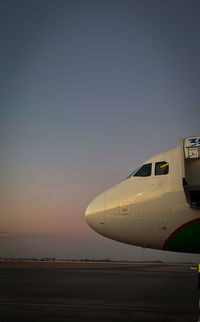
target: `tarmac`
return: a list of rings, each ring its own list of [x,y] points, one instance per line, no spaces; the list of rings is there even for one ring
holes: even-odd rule
[[[191,265],[151,264],[100,263],[6,263],[0,262],[0,322],[20,321],[57,322],[63,321],[78,322],[98,321],[109,322],[113,321],[159,322],[197,322],[199,318],[199,291],[197,287],[197,270],[191,269]]]

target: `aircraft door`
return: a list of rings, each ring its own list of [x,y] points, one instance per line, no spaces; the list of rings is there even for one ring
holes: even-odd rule
[[[200,207],[200,136],[196,136],[198,137],[193,137],[185,138],[183,141],[183,161],[184,165],[183,184],[187,200],[190,205]]]

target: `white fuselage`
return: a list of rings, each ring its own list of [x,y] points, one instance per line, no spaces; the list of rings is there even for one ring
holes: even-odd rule
[[[200,208],[193,208],[188,204],[183,187],[182,178],[181,148],[176,148],[162,153],[146,161],[144,164],[151,164],[151,175],[145,176],[132,176],[117,185],[106,191],[93,200],[88,207],[85,214],[87,223],[98,233],[109,238],[126,243],[139,246],[157,249],[163,249],[175,251],[200,253]],[[168,166],[168,174],[159,175],[155,175],[155,164],[161,164],[165,161]],[[192,242],[187,240],[194,232],[198,235],[193,238]]]

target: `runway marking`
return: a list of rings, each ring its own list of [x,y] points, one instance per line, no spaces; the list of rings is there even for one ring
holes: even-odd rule
[[[65,308],[74,309],[86,309],[111,310],[117,310],[130,311],[134,311],[141,312],[139,311],[147,312],[160,313],[174,315],[181,315],[186,314],[186,312],[181,310],[177,310],[173,312],[171,311],[173,310],[159,309],[154,308],[138,307],[123,307],[109,306],[105,306],[85,305],[75,305],[61,304],[41,303],[31,303],[11,302],[0,302],[0,305],[9,305],[18,306],[22,305],[23,306],[32,306],[51,307]]]

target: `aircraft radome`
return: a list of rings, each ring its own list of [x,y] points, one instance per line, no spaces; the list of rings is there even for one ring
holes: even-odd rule
[[[90,227],[100,234],[114,240],[133,245],[150,248],[171,251],[191,253],[200,253],[200,136],[184,138],[180,140],[180,146],[157,155],[143,163],[139,168],[128,176],[125,180],[99,195],[99,196],[90,203],[86,210],[86,220]]]

